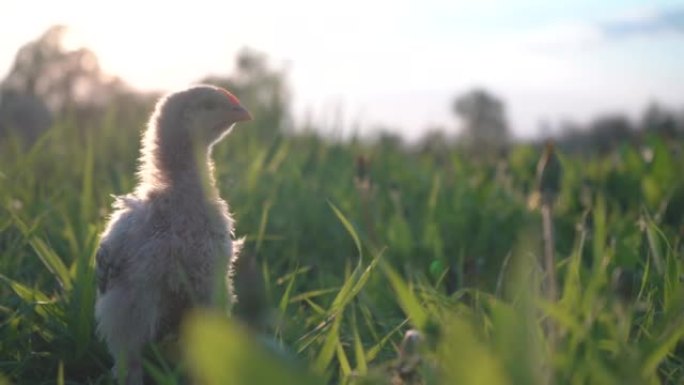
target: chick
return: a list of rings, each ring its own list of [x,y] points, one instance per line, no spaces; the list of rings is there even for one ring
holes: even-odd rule
[[[251,116],[234,95],[223,89],[205,84],[167,95],[158,102],[143,135],[137,186],[133,193],[116,198],[110,219],[102,235],[96,258],[98,293],[95,311],[98,333],[106,342],[115,362],[114,375],[125,380],[128,385],[143,384],[141,356],[145,345],[175,332],[185,311],[194,306],[227,306],[234,301],[232,290],[232,267],[241,243],[233,240],[233,221],[225,201],[220,198],[213,176],[213,164],[210,157],[212,149],[231,129],[235,123],[250,120]]]

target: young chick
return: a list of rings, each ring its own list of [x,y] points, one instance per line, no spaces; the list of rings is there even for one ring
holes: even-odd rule
[[[232,240],[233,224],[226,202],[219,197],[213,176],[213,164],[210,158],[212,147],[227,134],[235,123],[250,120],[251,116],[235,96],[220,88],[202,85],[168,95],[159,101],[143,135],[137,186],[133,193],[118,198],[113,205],[114,210],[103,234],[97,256],[98,295],[95,312],[98,332],[104,339],[115,360],[114,376],[125,375],[127,385],[143,384],[141,353],[146,343],[157,340],[176,330],[185,311],[192,306],[224,306],[233,302],[231,274],[239,243]]]

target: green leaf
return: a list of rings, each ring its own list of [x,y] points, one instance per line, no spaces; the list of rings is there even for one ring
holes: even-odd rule
[[[369,264],[363,272],[361,272],[362,265],[357,265],[356,267],[350,276],[344,283],[329,309],[330,313],[341,312],[347,305],[361,290],[367,282],[372,272],[380,259],[381,253]]]
[[[642,367],[642,374],[647,377],[655,374],[656,371],[661,362],[671,353],[680,341],[684,339],[684,327],[681,326],[684,324],[684,317],[678,317],[678,322],[671,325],[660,337],[654,347],[650,349]]]
[[[57,380],[57,385],[64,385],[65,382],[64,377],[64,366],[63,361],[60,360],[59,363],[58,367]]]
[[[327,294],[333,293],[339,291],[339,288],[330,288],[326,289],[313,290],[303,293],[302,293],[292,297],[289,302],[292,303],[299,302],[304,300],[313,298]]]
[[[505,373],[504,368],[498,357],[478,338],[478,334],[471,324],[454,316],[444,327],[445,335],[441,338],[438,348],[438,354],[440,358],[441,369],[445,379],[444,384],[465,384],[510,385],[511,383]]]
[[[272,206],[272,200],[266,200],[263,205],[261,218],[257,235],[255,251],[258,255],[260,253],[265,234],[266,228],[268,223],[269,213]]]
[[[209,385],[297,384],[305,385],[322,384],[321,380],[310,373],[290,356],[282,352],[271,351],[255,337],[221,315],[213,313],[192,313],[183,326],[181,339],[192,376],[198,383]]]
[[[10,286],[15,293],[26,303],[50,303],[51,301],[48,296],[41,292],[40,290],[31,288],[0,274],[0,279]]]
[[[332,327],[328,331],[323,345],[314,363],[314,368],[317,373],[324,373],[331,361],[336,351],[337,346],[339,343],[339,329],[341,322],[341,317],[337,317],[333,320]]]
[[[388,263],[383,262],[381,266],[390,283],[393,288],[398,300],[399,304],[402,308],[413,324],[417,329],[422,330],[427,321],[427,315],[425,311],[414,294],[397,272],[392,269]]]
[[[605,198],[603,195],[599,195],[596,199],[593,215],[593,222],[594,230],[593,235],[594,241],[593,246],[594,262],[595,266],[600,266],[603,261],[607,230],[607,219]]]
[[[350,364],[343,347],[338,338],[336,345],[337,345],[336,352],[341,371],[344,376],[350,376],[352,372]]]
[[[279,308],[280,311],[284,313],[287,308],[287,306],[290,301],[290,295],[292,290],[294,286],[294,283],[296,279],[299,268],[297,267],[295,270],[294,274],[292,274],[290,280],[286,289],[280,301]]]
[[[366,351],[365,355],[368,362],[372,362],[378,355],[383,347],[388,343],[391,337],[399,332],[408,322],[408,320],[404,320],[404,321],[400,323],[396,326],[389,332],[377,343]]]
[[[361,375],[365,375],[368,369],[367,366],[363,343],[359,334],[356,319],[356,313],[355,310],[352,314],[352,329],[356,367],[356,371]]]
[[[362,249],[360,240],[353,226],[336,206],[330,202],[328,202],[335,214],[353,239],[359,254],[359,258],[362,259],[363,255],[362,254]]]
[[[32,247],[43,263],[66,292],[70,292],[72,288],[72,280],[69,271],[57,254],[42,240],[34,236],[29,242]]]
[[[89,214],[93,212],[94,204],[93,194],[94,178],[94,149],[93,130],[86,130],[85,134],[86,136],[85,157],[83,160],[83,171],[81,191],[80,201],[81,205],[80,209],[81,217],[81,223],[89,223]]]

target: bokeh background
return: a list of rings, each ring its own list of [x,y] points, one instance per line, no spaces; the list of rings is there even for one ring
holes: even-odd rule
[[[111,384],[111,358],[96,335],[92,309],[95,297],[94,255],[113,197],[134,189],[140,133],[159,95],[201,81],[228,88],[248,107],[256,119],[240,125],[214,151],[218,187],[236,216],[238,236],[247,237],[236,279],[239,301],[233,320],[197,315],[181,333],[180,350],[154,344],[146,356],[148,383],[177,384],[192,376],[210,384],[336,383],[343,384],[681,384],[684,379],[684,70],[684,4],[676,1],[481,1],[213,2],[54,2],[5,0],[0,11],[0,384]],[[424,336],[420,347],[402,345],[402,334],[412,327]],[[550,249],[553,264],[545,264]]]
[[[71,27],[63,42],[67,48],[88,47],[97,57],[103,73],[118,76],[137,91],[168,91],[198,81],[209,74],[224,76],[235,70],[234,58],[245,46],[267,55],[270,64],[287,78],[291,90],[286,99],[298,124],[314,120],[322,131],[367,135],[382,127],[414,140],[433,127],[455,134],[459,127],[450,107],[454,98],[474,88],[485,88],[505,102],[507,119],[514,137],[526,138],[565,131],[571,123],[586,125],[599,115],[611,113],[637,119],[652,102],[677,109],[682,103],[684,76],[680,69],[683,57],[684,7],[680,1],[661,0],[647,2],[631,0],[542,2],[534,0],[498,1],[360,1],[324,3],[302,0],[281,4],[268,1],[252,1],[242,4],[200,0],[190,4],[123,1],[114,6],[74,0],[54,2],[8,0],[3,7],[0,31],[0,74],[9,73],[17,50],[54,24]]]

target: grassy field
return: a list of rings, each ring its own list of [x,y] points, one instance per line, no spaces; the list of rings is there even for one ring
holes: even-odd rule
[[[151,346],[145,366],[149,376],[158,384],[179,384],[187,371],[207,384],[334,384],[391,383],[396,365],[408,365],[405,382],[441,384],[684,384],[684,158],[681,144],[647,138],[642,149],[624,143],[608,156],[581,158],[560,154],[564,178],[554,211],[559,299],[550,302],[541,287],[546,273],[541,264],[543,238],[539,211],[528,208],[539,150],[518,144],[499,163],[479,161],[452,148],[405,149],[392,142],[328,142],[313,134],[252,136],[248,125],[240,127],[216,149],[217,179],[222,195],[228,200],[237,220],[237,234],[248,239],[243,257],[248,265],[238,278],[238,294],[243,300],[235,311],[254,326],[246,333],[242,323],[205,312],[190,317],[180,338],[180,347]],[[111,357],[94,333],[94,255],[113,195],[131,191],[140,134],[110,121],[86,130],[67,120],[57,124],[28,150],[9,138],[0,139],[0,384],[110,384]],[[395,360],[405,330],[421,330],[420,365]],[[183,351],[180,364],[171,364],[179,349]]]

